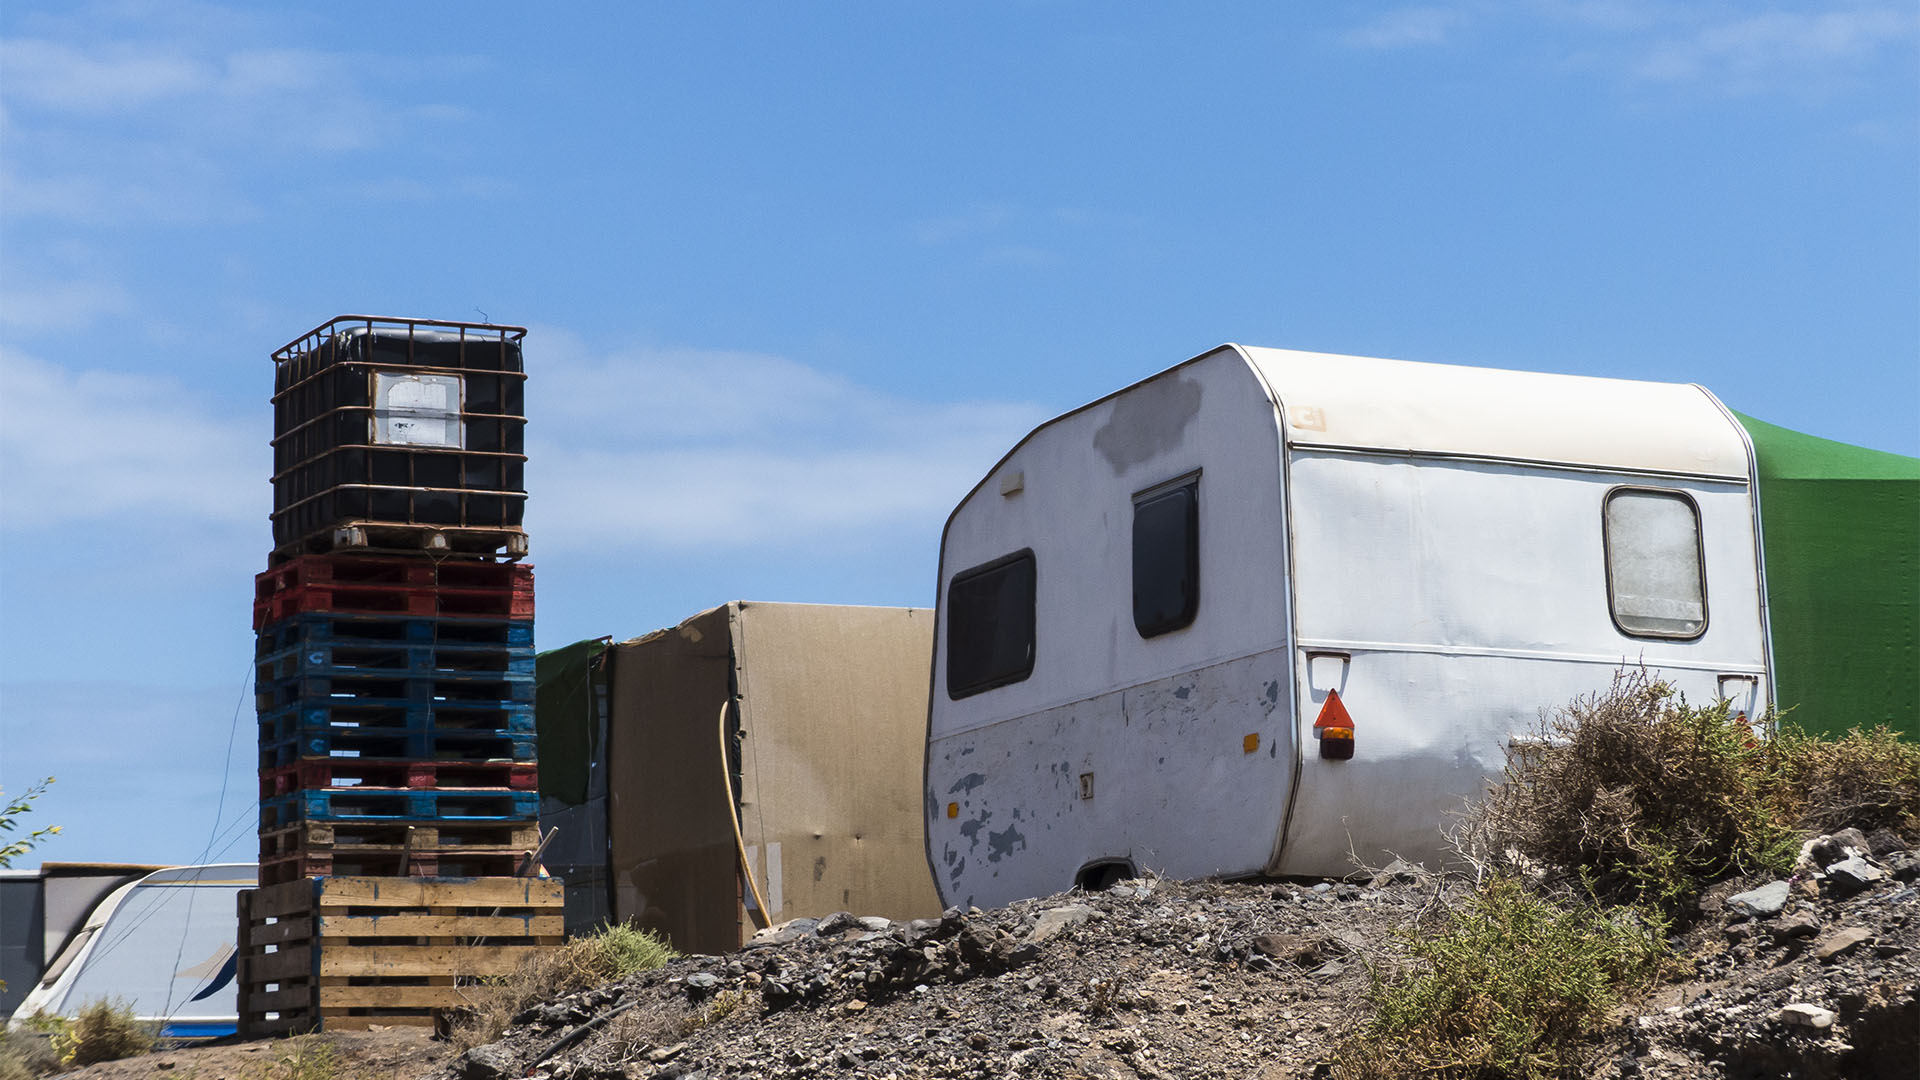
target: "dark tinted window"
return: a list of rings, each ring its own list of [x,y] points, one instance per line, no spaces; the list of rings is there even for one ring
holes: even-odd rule
[[[1035,650],[1035,560],[1031,551],[1024,551],[957,574],[949,584],[947,599],[947,682],[949,697],[956,699],[1028,678],[1033,669]]]
[[[1189,626],[1196,616],[1199,599],[1197,480],[1135,500],[1132,541],[1133,619],[1142,637],[1151,637]]]

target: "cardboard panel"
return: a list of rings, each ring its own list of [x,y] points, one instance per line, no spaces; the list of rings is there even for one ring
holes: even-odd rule
[[[774,922],[843,910],[902,919],[936,915],[940,907],[925,860],[923,810],[923,764],[934,614],[933,610],[740,602],[732,606],[743,741],[741,807],[743,833]]]
[[[610,863],[616,917],[662,933],[682,952],[717,953],[737,948],[741,941],[737,862],[717,727],[719,708],[728,701],[732,662],[728,610],[721,607],[692,617],[679,626],[613,647],[611,720],[608,743]]]

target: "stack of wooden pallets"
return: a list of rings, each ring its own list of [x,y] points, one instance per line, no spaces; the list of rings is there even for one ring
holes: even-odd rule
[[[477,978],[509,974],[531,951],[563,942],[559,882],[521,878],[487,878],[470,880],[323,877],[300,879],[240,894],[240,1030],[252,1038],[317,1029],[337,1030],[419,1022],[468,1003],[462,985]]]
[[[260,883],[241,899],[241,1031],[255,1033],[432,1021],[436,1012],[457,1004],[457,985],[491,973],[560,933],[560,886],[532,879],[539,840],[534,714],[533,577],[520,524],[523,375],[519,328],[350,316],[326,324],[276,352],[275,549],[255,582],[256,704],[259,727]]]

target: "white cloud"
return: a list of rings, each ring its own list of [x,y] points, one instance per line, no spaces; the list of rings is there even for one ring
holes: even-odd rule
[[[1634,68],[1635,77],[1656,82],[1701,82],[1732,92],[1755,92],[1816,77],[1847,74],[1848,69],[1883,49],[1895,47],[1920,32],[1920,16],[1906,10],[1866,7],[1817,13],[1777,11],[1734,17],[1701,25],[1684,34],[1665,36],[1650,45]]]
[[[17,288],[11,284],[19,276],[13,271],[6,275],[10,285],[0,291],[0,324],[17,333],[31,333],[72,329],[87,325],[102,317],[125,311],[130,303],[123,287],[111,281],[44,281]]]
[[[1466,23],[1466,13],[1458,9],[1435,7],[1409,7],[1384,13],[1370,22],[1346,33],[1343,39],[1350,45],[1366,49],[1385,50],[1445,44],[1453,33]]]
[[[207,89],[215,82],[216,74],[206,62],[188,56],[159,54],[130,44],[106,44],[88,52],[55,41],[14,39],[3,42],[7,71],[6,94],[9,98],[52,109],[85,112],[107,112],[164,100]]]
[[[1381,51],[1459,45],[1469,25],[1484,39],[1500,32],[1524,32],[1530,44],[1557,52],[1568,69],[1604,71],[1626,82],[1699,87],[1722,93],[1826,91],[1857,76],[1860,66],[1920,36],[1920,15],[1911,6],[1874,2],[1763,10],[1736,4],[1665,5],[1641,0],[1534,0],[1530,3],[1498,5],[1479,0],[1393,9],[1347,31],[1341,38],[1351,47]]]
[[[71,370],[0,346],[0,399],[6,403],[7,422],[0,426],[0,527],[8,531],[41,530],[137,514],[148,520],[194,519],[229,524],[256,524],[268,506],[266,410],[241,422],[218,416],[187,385],[168,377]]]
[[[540,548],[787,544],[914,523],[936,527],[971,486],[1045,414],[1034,404],[999,402],[933,403],[902,398],[774,356],[684,349],[630,349],[597,356],[563,333],[542,332],[528,388],[530,401],[529,528]]]
[[[474,67],[472,59],[431,55],[396,57],[282,46],[300,15],[275,23],[209,7],[161,5],[123,10],[106,19],[100,9],[78,9],[69,19],[37,17],[35,35],[0,39],[0,107],[8,150],[0,180],[0,212],[13,221],[44,219],[94,226],[127,224],[189,225],[251,219],[261,212],[247,196],[260,173],[273,175],[275,192],[289,193],[283,166],[466,130],[475,118],[468,110],[430,100],[409,100],[394,91],[444,83]],[[487,184],[451,168],[429,194],[484,194]],[[378,171],[360,170],[378,199],[395,183],[419,190],[419,179],[384,183]],[[357,194],[335,184],[335,194]]]

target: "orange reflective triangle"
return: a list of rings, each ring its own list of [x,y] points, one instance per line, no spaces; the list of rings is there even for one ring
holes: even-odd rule
[[[1354,725],[1352,720],[1344,706],[1337,691],[1331,688],[1314,724],[1316,730],[1329,727],[1334,727],[1351,729]]]

